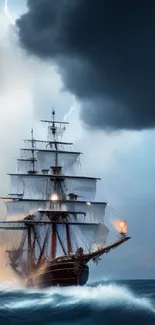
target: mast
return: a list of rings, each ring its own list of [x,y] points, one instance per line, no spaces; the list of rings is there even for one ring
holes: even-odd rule
[[[21,157],[17,159],[17,162],[19,163],[18,172],[22,167],[23,169],[23,164],[25,169],[26,167],[26,172],[31,175],[32,174],[34,175],[36,173],[35,162],[38,160],[35,157],[36,148],[35,147],[34,132],[32,127],[31,132],[31,140],[28,141],[31,143],[31,148],[27,149],[28,148],[22,148],[20,149],[21,153]],[[26,158],[25,156],[26,153]],[[27,154],[28,152],[28,156]],[[24,157],[23,155],[24,153]],[[28,167],[27,165],[28,163]]]
[[[31,227],[28,227],[27,232],[28,230],[28,272],[31,273],[32,269],[32,251],[31,236]]]
[[[57,146],[56,137],[56,132],[55,117],[55,110],[53,109],[52,113],[52,117],[53,121],[51,129],[52,130],[52,134],[54,139],[54,143],[56,151],[57,151],[58,148]],[[58,161],[57,156],[57,152],[56,153],[56,158],[55,165],[57,168]]]
[[[32,150],[32,172],[35,173],[35,161],[34,150],[35,144],[34,140],[34,136],[33,127],[31,130],[31,136]]]
[[[57,244],[56,246],[57,239],[56,230],[57,225],[56,224],[52,224],[52,231],[51,246],[51,257],[53,260],[56,256],[56,248]]]
[[[57,243],[57,226],[58,225],[54,224],[52,226],[52,255],[52,259],[56,257]],[[57,152],[56,136],[56,132],[55,119],[55,110],[53,109],[52,113],[52,117],[53,121],[51,129],[52,131],[52,136],[53,134],[55,148]],[[58,156],[56,151],[55,159],[55,167],[57,167],[58,163]],[[57,185],[57,181],[55,179],[55,186],[54,184],[55,189],[54,189],[56,192],[57,188],[56,190]],[[57,193],[56,194],[57,196]]]
[[[57,244],[57,228],[56,224],[52,224],[52,228],[51,241],[51,257],[53,260],[56,256]],[[53,141],[52,142],[54,143],[56,151],[57,149],[56,138],[56,134],[55,117],[55,112],[53,108],[52,115],[52,126],[49,126],[49,128],[52,132],[53,137]],[[55,159],[55,168],[57,165],[57,154],[56,152]],[[55,181],[54,190],[56,190],[56,179]],[[49,123],[48,122],[50,121],[43,120],[43,122]],[[51,150],[52,144],[53,143],[49,143],[50,147]]]
[[[69,224],[66,224],[66,230],[67,244],[67,248],[68,254],[69,256],[72,252],[72,247],[71,243],[70,234]]]

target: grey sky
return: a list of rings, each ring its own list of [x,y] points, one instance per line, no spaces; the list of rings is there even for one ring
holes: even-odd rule
[[[28,11],[17,20],[18,31],[21,45],[29,54],[33,54],[41,58],[54,60],[58,65],[66,88],[76,94],[82,103],[81,116],[85,123],[92,128],[101,129],[135,129],[154,128],[155,124],[155,97],[154,93],[155,73],[155,48],[154,44],[155,30],[155,2],[146,0],[142,1],[106,0],[101,1],[91,0],[76,0],[72,1],[68,0],[63,1],[61,0],[27,0]]]

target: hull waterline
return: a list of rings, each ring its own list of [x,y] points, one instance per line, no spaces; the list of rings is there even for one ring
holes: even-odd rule
[[[53,286],[75,286],[79,285],[82,286],[86,284],[88,280],[89,274],[89,269],[88,265],[84,264],[85,265],[79,265],[76,263],[72,261],[63,261],[65,262],[57,263],[50,263],[43,269],[39,269],[41,270],[37,273],[29,277],[26,281],[26,287],[30,287],[47,288]]]

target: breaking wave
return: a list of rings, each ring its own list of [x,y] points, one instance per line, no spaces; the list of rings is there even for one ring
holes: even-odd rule
[[[37,324],[49,325],[52,324],[67,324],[94,325],[94,323],[107,325],[114,324],[116,325],[121,324],[133,325],[144,324],[151,325],[155,324],[155,307],[154,300],[151,296],[136,294],[125,285],[114,283],[103,283],[95,285],[82,287],[75,287],[63,288],[57,287],[42,291],[32,290],[27,291],[20,287],[14,288],[8,284],[4,286],[0,286],[0,325]]]

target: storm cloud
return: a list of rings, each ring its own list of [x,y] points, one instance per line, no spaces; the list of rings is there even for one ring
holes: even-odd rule
[[[94,128],[107,129],[135,129],[137,130],[155,128],[155,2],[151,0],[78,0],[72,1],[68,0],[27,0],[28,12],[22,15],[17,21],[20,43],[29,53],[36,55],[44,59],[53,60],[57,63],[64,82],[65,88],[75,94],[82,104],[81,117],[87,125]]]

